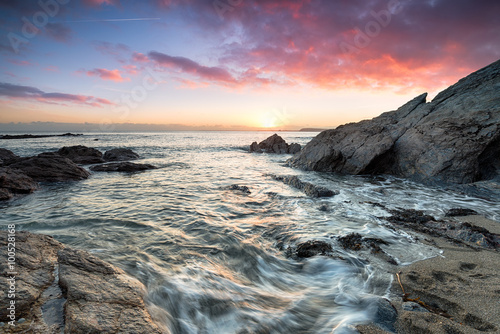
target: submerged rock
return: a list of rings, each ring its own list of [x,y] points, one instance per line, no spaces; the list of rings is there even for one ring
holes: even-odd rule
[[[274,134],[263,141],[257,144],[257,142],[253,142],[250,146],[250,152],[263,153],[288,154],[294,154],[300,151],[301,145],[296,143],[288,144],[286,142],[283,138],[276,134]]]
[[[246,194],[251,194],[251,192],[247,186],[240,186],[236,184],[234,184],[230,186],[229,185],[228,190],[234,190],[239,191]]]
[[[109,163],[100,165],[96,165],[89,168],[93,171],[108,172],[135,172],[153,169],[158,169],[154,166],[149,164],[139,164],[128,162],[118,162],[114,163]]]
[[[498,178],[500,174],[500,95],[497,88],[500,83],[500,60],[468,76],[437,95],[430,103],[426,103],[426,94],[422,94],[395,111],[385,113],[373,119],[344,125],[332,130],[322,132],[304,147],[302,151],[289,160],[289,165],[308,170],[354,174],[389,174],[426,183],[444,182],[449,183],[467,183]]]
[[[473,215],[478,215],[478,214],[475,210],[463,208],[453,208],[449,210],[448,210],[445,215],[447,217],[468,216]]]
[[[139,159],[139,155],[131,150],[132,149],[121,148],[117,148],[115,149],[109,150],[104,153],[104,160],[109,161],[123,161],[134,160]]]
[[[16,159],[13,163],[8,164],[8,167],[14,169],[18,169],[36,181],[41,182],[54,182],[78,180],[82,180],[89,177],[90,173],[77,165],[72,161],[55,153],[43,153],[36,156]]]
[[[296,255],[301,258],[305,258],[312,257],[318,255],[327,255],[332,254],[333,250],[332,246],[328,243],[321,241],[313,240],[315,241],[309,241],[302,243],[298,244],[296,248]]]
[[[76,145],[78,146],[64,147],[57,151],[58,154],[67,158],[78,164],[91,164],[100,163],[104,162],[102,152],[94,148],[90,148],[82,145]]]
[[[127,275],[120,269],[86,252],[72,249],[67,247],[48,236],[16,231],[16,319],[24,318],[28,321],[16,324],[16,330],[35,333],[60,333],[62,329],[67,333],[163,333],[153,321],[145,306],[143,299],[145,288],[139,281]],[[42,310],[55,301],[59,302],[65,306],[53,309],[63,313],[52,315],[60,319],[58,323],[51,323]],[[52,296],[44,291],[52,286],[59,287],[63,296]],[[5,276],[9,270],[7,262],[0,262],[0,270]],[[0,279],[0,289],[8,292],[7,279]],[[3,307],[0,310],[0,317],[6,319],[8,309]],[[2,294],[1,305],[8,305],[7,294]],[[0,231],[0,238],[7,241],[7,231]],[[0,248],[2,253],[6,253],[7,243],[2,243]]]
[[[284,183],[302,191],[307,195],[313,197],[331,197],[337,195],[338,193],[331,190],[327,188],[321,186],[317,186],[308,182],[301,181],[297,176],[281,176],[270,174],[268,175],[275,180],[280,181]]]

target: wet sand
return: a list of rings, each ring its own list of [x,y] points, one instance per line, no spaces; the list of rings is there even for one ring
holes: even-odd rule
[[[394,280],[391,290],[391,302],[398,312],[398,317],[395,326],[397,333],[465,333],[500,333],[500,251],[492,249],[480,248],[473,244],[468,247],[455,244],[441,238],[421,234],[421,240],[439,248],[443,251],[442,256],[422,261],[406,266],[400,266],[394,274]],[[488,229],[491,233],[500,234],[500,223],[480,216],[454,217],[457,221],[466,222]],[[388,333],[374,324],[356,326],[359,332],[369,334]],[[417,303],[403,300],[402,285],[408,298],[420,301],[434,311],[430,311]],[[400,275],[401,285],[399,284],[396,273]]]

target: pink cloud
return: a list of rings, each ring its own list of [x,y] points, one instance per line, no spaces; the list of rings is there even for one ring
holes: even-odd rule
[[[87,76],[95,76],[99,77],[104,80],[109,80],[119,82],[130,81],[130,79],[128,78],[124,78],[121,76],[121,72],[117,69],[113,70],[101,69],[97,68],[86,72]]]
[[[149,62],[149,60],[147,56],[141,53],[135,52],[134,51],[132,58],[133,61],[136,62],[144,63]]]
[[[59,68],[58,67],[54,65],[51,65],[46,67],[42,70],[49,72],[59,72]]]

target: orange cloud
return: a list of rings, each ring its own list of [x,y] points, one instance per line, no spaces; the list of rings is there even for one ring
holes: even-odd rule
[[[88,76],[95,76],[99,77],[104,80],[109,80],[119,82],[130,81],[130,79],[128,78],[124,78],[121,76],[121,72],[117,69],[113,70],[101,69],[97,68],[93,70],[91,70],[86,72]]]

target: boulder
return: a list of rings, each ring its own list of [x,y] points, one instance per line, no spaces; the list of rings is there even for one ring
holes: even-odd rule
[[[354,174],[389,174],[425,183],[452,183],[461,184],[484,180],[500,179],[500,95],[498,89],[500,82],[500,60],[490,65],[468,76],[437,95],[430,103],[426,103],[427,94],[422,94],[398,109],[381,115],[373,119],[344,125],[332,130],[323,131],[287,162],[292,166],[308,170]]]
[[[38,189],[38,183],[36,182],[30,177],[18,170],[7,167],[0,167],[0,200],[6,200],[12,198],[14,194],[29,194]]]
[[[8,162],[16,159],[19,158],[19,157],[9,150],[2,148],[0,148],[0,166],[4,164],[4,163],[8,163]]]
[[[0,281],[1,291],[8,291],[7,272],[14,270],[16,274],[16,319],[24,318],[28,320],[22,323],[16,322],[16,328],[19,332],[40,333],[61,333],[63,328],[65,333],[163,333],[152,320],[143,301],[145,288],[141,283],[118,268],[86,252],[67,247],[48,236],[16,231],[16,261],[13,268],[9,268],[6,261],[0,262],[0,271],[4,277]],[[0,301],[2,305],[7,305],[9,301],[7,294],[3,294]],[[1,307],[0,317],[6,320],[7,308]],[[0,231],[0,240],[7,240],[8,231]],[[7,243],[1,243],[0,251],[6,254]]]
[[[104,162],[103,155],[99,150],[80,145],[76,145],[78,146],[64,147],[57,151],[58,154],[65,157],[78,164],[83,164],[81,165],[89,164],[93,164],[100,163]]]
[[[134,172],[147,170],[154,169],[158,168],[149,164],[139,164],[128,162],[117,162],[115,163],[109,163],[100,165],[96,165],[89,168],[93,171],[108,172]]]
[[[300,144],[294,143],[290,145],[286,143],[286,142],[283,138],[276,134],[274,134],[263,141],[257,144],[257,142],[253,142],[250,146],[250,152],[263,153],[287,154],[289,153],[293,154],[298,152],[301,148]]]
[[[139,155],[131,150],[130,149],[122,148],[117,148],[115,149],[109,150],[105,152],[104,156],[104,160],[109,161],[123,161],[134,160],[139,159]]]
[[[33,157],[19,158],[7,166],[13,169],[18,169],[34,180],[40,182],[54,182],[78,180],[87,179],[90,175],[90,173],[77,165],[72,161],[55,153],[43,153]]]

